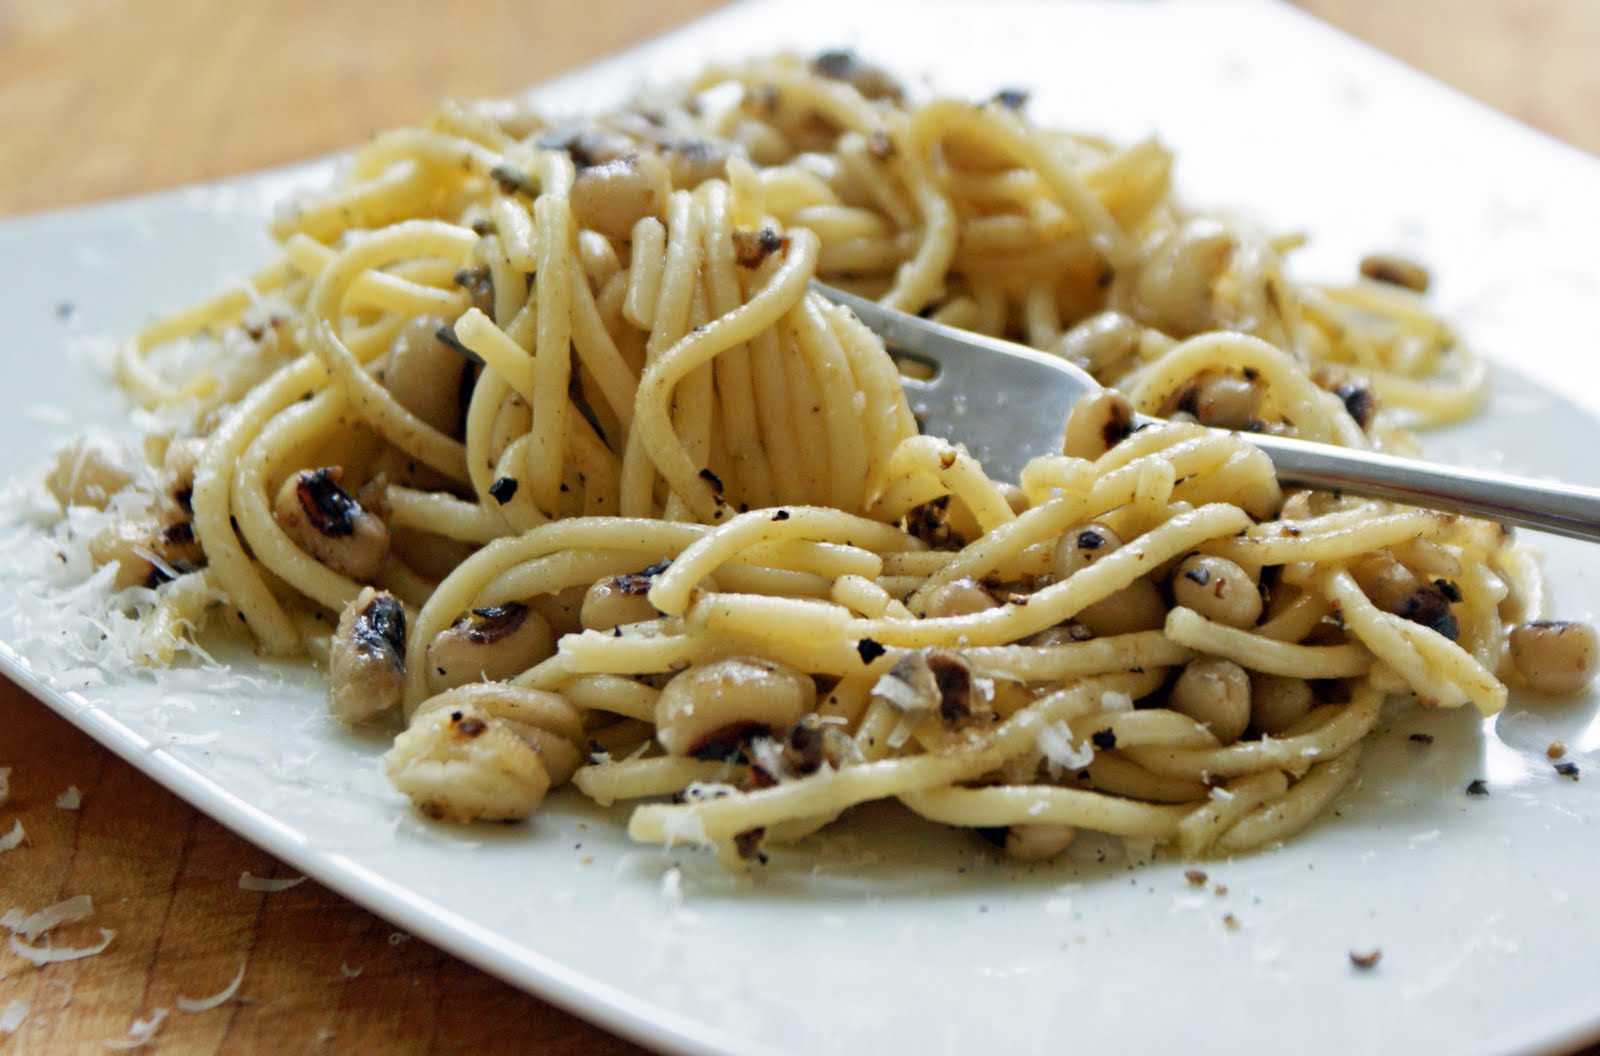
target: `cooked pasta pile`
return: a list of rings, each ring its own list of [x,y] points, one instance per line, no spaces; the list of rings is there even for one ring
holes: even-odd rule
[[[148,328],[121,357],[120,381],[159,421],[141,470],[90,444],[67,452],[50,481],[59,498],[117,513],[90,546],[150,598],[148,659],[170,663],[212,612],[237,620],[267,654],[308,654],[328,666],[332,712],[345,721],[401,724],[385,765],[396,787],[435,819],[519,820],[567,781],[600,802],[637,801],[628,830],[641,842],[701,841],[740,863],[822,827],[859,802],[890,798],[935,821],[982,830],[1019,858],[1052,857],[1081,829],[1172,845],[1182,854],[1228,853],[1285,838],[1310,822],[1350,779],[1386,695],[1495,712],[1519,678],[1556,691],[1583,685],[1594,647],[1587,627],[1547,622],[1538,570],[1507,528],[1459,517],[1280,487],[1266,458],[1232,430],[1282,432],[1345,445],[1408,449],[1407,426],[1462,418],[1483,398],[1483,367],[1422,302],[1428,276],[1404,260],[1372,257],[1348,286],[1294,283],[1281,265],[1295,241],[1181,205],[1172,195],[1170,155],[1153,140],[1126,146],[1035,125],[1015,90],[984,101],[910,101],[889,76],[843,52],[710,69],[682,92],[564,126],[508,101],[441,108],[424,126],[383,134],[354,153],[339,187],[286,208],[272,225],[283,253],[241,287]],[[893,359],[857,318],[807,290],[813,276],[952,325],[1010,337],[1075,360],[1116,390],[1077,409],[1058,452],[1042,452],[1015,481],[993,480],[961,445],[919,434]],[[1171,424],[1130,431],[1132,410],[1170,417]]]

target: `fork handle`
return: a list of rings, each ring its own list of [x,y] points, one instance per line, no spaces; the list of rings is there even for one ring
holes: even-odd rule
[[[1427,508],[1456,512],[1587,541],[1600,541],[1600,490],[1476,470],[1462,469],[1411,459],[1269,435],[1238,434],[1268,454],[1282,482],[1299,486],[1390,500]]]

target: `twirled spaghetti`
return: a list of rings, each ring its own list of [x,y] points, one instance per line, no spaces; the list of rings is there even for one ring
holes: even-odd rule
[[[1280,488],[1265,457],[1227,429],[1281,431],[1348,446],[1409,447],[1403,427],[1468,415],[1483,397],[1483,368],[1420,298],[1426,277],[1402,261],[1372,259],[1365,280],[1337,288],[1291,282],[1281,257],[1294,243],[1177,204],[1166,151],[1152,141],[1125,147],[1034,125],[1021,95],[911,103],[883,72],[837,53],[709,70],[683,93],[559,128],[509,102],[443,107],[426,126],[385,134],[355,152],[341,187],[286,208],[273,224],[283,255],[239,288],[152,326],[125,350],[121,382],[173,426],[151,438],[154,486],[79,447],[51,478],[62,500],[113,506],[119,515],[95,553],[158,587],[150,656],[164,663],[220,598],[266,652],[325,656],[334,714],[350,722],[402,717],[388,772],[424,813],[457,820],[522,818],[567,780],[600,802],[673,797],[636,808],[629,831],[643,842],[706,841],[737,861],[815,830],[857,803],[890,797],[934,821],[993,832],[1019,857],[1054,855],[1081,829],[1172,844],[1187,855],[1260,846],[1304,828],[1349,780],[1385,694],[1411,694],[1427,706],[1503,707],[1508,679],[1568,690],[1586,679],[1595,646],[1586,627],[1543,622],[1538,571],[1506,529],[1456,517]],[[949,323],[1020,339],[1076,360],[1118,391],[1078,408],[1059,452],[1035,459],[1017,481],[994,481],[959,444],[919,435],[893,360],[856,318],[807,291],[814,276]],[[1129,434],[1130,408],[1174,420]]]

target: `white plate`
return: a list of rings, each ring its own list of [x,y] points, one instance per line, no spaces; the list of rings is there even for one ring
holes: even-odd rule
[[[35,588],[10,578],[0,588],[5,669],[85,731],[238,832],[389,919],[515,983],[657,1048],[689,1052],[942,1052],[1140,1049],[1496,1052],[1574,1044],[1600,1029],[1600,918],[1591,895],[1600,738],[1593,699],[1507,714],[1486,724],[1466,714],[1404,715],[1383,736],[1358,788],[1324,824],[1283,850],[1206,867],[1226,896],[1187,886],[1181,865],[997,865],[974,844],[883,809],[747,878],[729,878],[701,854],[629,847],[614,816],[563,798],[526,827],[455,830],[418,823],[376,772],[377,740],[345,733],[325,717],[315,679],[239,660],[261,682],[220,691],[189,671],[103,682],[35,640],[18,653]],[[566,110],[617,98],[638,83],[782,42],[805,48],[848,42],[897,69],[972,96],[1027,85],[1037,117],[1128,139],[1154,132],[1178,151],[1178,181],[1193,201],[1234,204],[1315,235],[1301,272],[1338,277],[1368,248],[1401,248],[1434,264],[1439,303],[1486,352],[1545,386],[1503,369],[1489,416],[1434,443],[1441,456],[1597,483],[1586,441],[1597,436],[1600,164],[1478,108],[1286,8],[1253,4],[810,4],[737,7],[542,91]],[[286,187],[327,178],[327,164],[0,225],[7,294],[9,414],[0,423],[0,474],[20,478],[75,428],[124,418],[102,375],[63,351],[85,334],[117,334],[209,291],[267,258],[262,216]],[[1600,550],[1551,540],[1548,561],[1561,612],[1592,619]],[[1542,750],[1556,736],[1571,746],[1582,780],[1557,777]],[[1376,970],[1355,970],[1347,952],[1383,949]],[[1488,798],[1463,795],[1473,777],[1488,780]],[[1425,728],[1438,739],[1425,749],[1405,737]]]

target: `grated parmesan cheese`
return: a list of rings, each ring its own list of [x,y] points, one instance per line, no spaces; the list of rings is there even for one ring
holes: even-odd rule
[[[238,882],[238,887],[244,890],[257,892],[276,893],[296,886],[304,882],[307,878],[303,876],[288,878],[269,878],[257,877],[245,870],[240,875]]]
[[[683,902],[682,883],[681,871],[676,865],[663,872],[661,880],[661,895],[664,900],[675,906],[681,906]]]
[[[0,805],[3,805],[9,799],[9,779],[11,772],[11,767],[0,767]]]
[[[1408,848],[1413,848],[1438,841],[1442,835],[1441,830],[1436,828],[1417,833],[1408,839]]]
[[[43,987],[51,987],[61,990],[59,1009],[64,1010],[72,1004],[74,994],[72,985],[65,981],[57,979],[47,979],[43,981]]]
[[[25,1024],[31,1008],[28,1003],[19,999],[13,999],[0,1012],[0,1033],[9,1035],[14,1034]]]
[[[902,712],[912,712],[923,708],[925,703],[913,687],[897,677],[887,674],[881,676],[870,691],[872,696],[882,698]]]
[[[152,1011],[148,1018],[135,1019],[130,1026],[127,1037],[102,1041],[102,1047],[113,1050],[130,1050],[144,1047],[152,1040],[168,1015],[168,1009],[159,1007]]]
[[[196,999],[188,998],[180,995],[175,999],[179,1009],[187,1013],[201,1013],[215,1008],[230,1000],[237,994],[245,974],[246,964],[242,962],[235,976],[222,990],[208,997]]]
[[[678,843],[689,843],[701,846],[713,845],[706,834],[703,821],[697,814],[686,810],[668,811],[664,816],[662,828],[665,846],[670,847]]]
[[[36,966],[82,959],[102,953],[110,944],[117,933],[110,929],[100,928],[101,941],[93,946],[79,948],[46,946],[42,948],[25,943],[14,934],[8,939],[11,951]]]
[[[26,833],[20,820],[15,820],[12,829],[3,836],[0,836],[0,852],[13,850],[26,840]]]
[[[34,913],[24,915],[20,909],[12,908],[0,917],[0,925],[5,927],[14,934],[21,935],[27,942],[33,942],[57,926],[79,922],[91,916],[93,912],[92,899],[87,895],[78,895],[46,907]]]
[[[1047,761],[1052,777],[1060,777],[1063,773],[1080,771],[1092,762],[1095,754],[1092,742],[1086,739],[1075,747],[1072,743],[1070,729],[1064,721],[1057,720],[1039,728],[1035,735],[1036,746]]]
[[[1133,710],[1133,698],[1128,693],[1112,690],[1108,690],[1101,694],[1101,710],[1109,712],[1120,712]]]
[[[82,801],[81,793],[76,786],[70,785],[63,792],[56,797],[55,804],[60,809],[75,811],[81,807]]]

